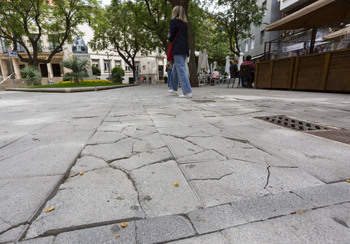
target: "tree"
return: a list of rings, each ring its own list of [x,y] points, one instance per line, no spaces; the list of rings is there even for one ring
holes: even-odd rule
[[[123,77],[125,74],[124,70],[120,67],[119,66],[115,66],[112,70],[112,72],[113,80],[117,83],[122,83]]]
[[[231,52],[238,56],[241,51],[237,41],[251,37],[250,31],[251,25],[257,26],[261,25],[264,14],[265,8],[257,5],[256,0],[218,0],[218,6],[223,10],[213,14],[213,18],[217,20],[225,34],[229,42]]]
[[[130,1],[122,2],[119,0],[112,0],[111,5],[106,7],[106,9],[101,9],[95,16],[92,26],[94,33],[94,38],[89,44],[93,50],[104,50],[117,51],[119,55],[132,70],[135,78],[136,78],[136,71],[135,58],[137,53],[146,54],[155,49],[154,45],[151,45],[152,35],[138,25],[133,10],[136,4]]]
[[[70,59],[62,61],[61,64],[62,66],[72,70],[72,72],[66,73],[65,76],[71,80],[69,81],[74,81],[76,85],[79,85],[79,80],[84,80],[82,79],[89,76],[87,71],[89,60],[85,59],[80,59],[75,56],[72,56]]]
[[[37,67],[39,63],[49,63],[55,54],[63,51],[63,46],[67,41],[72,42],[72,37],[78,33],[77,26],[82,23],[88,20],[91,14],[91,10],[97,6],[97,0],[52,0],[50,5],[47,0],[0,0],[0,37],[4,39],[7,44],[12,44],[13,51],[18,51],[22,48],[26,54],[18,53],[18,56],[21,61]],[[44,35],[48,36],[50,44],[50,52],[46,59],[38,54],[42,52],[41,41]]]

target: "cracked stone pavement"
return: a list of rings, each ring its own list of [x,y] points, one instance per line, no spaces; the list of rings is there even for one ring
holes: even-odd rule
[[[317,93],[228,88],[224,86],[193,88],[194,99],[182,99],[168,95],[166,85],[140,85],[142,86],[94,92],[58,94],[46,93],[0,92],[0,243],[46,244],[69,243],[169,243],[179,244],[196,243],[350,243],[350,184],[346,180],[350,180],[350,145],[345,144],[265,122],[254,117],[284,115],[301,120],[332,127],[350,130],[350,96],[346,94]],[[49,213],[44,211],[52,205],[55,209]],[[121,227],[122,222],[128,222],[126,229]]]

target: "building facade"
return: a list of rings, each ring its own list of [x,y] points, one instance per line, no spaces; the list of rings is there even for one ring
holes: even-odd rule
[[[280,10],[280,0],[258,0],[257,3],[258,5],[266,8],[265,12],[261,26],[256,27],[252,25],[250,32],[252,37],[243,40],[239,40],[240,49],[244,56],[251,55],[253,60],[263,57],[266,48],[265,43],[268,43],[279,38],[279,31],[269,32],[265,32],[265,26],[276,21],[280,19],[281,15]],[[271,47],[271,50],[273,54],[277,53],[277,47],[274,43]]]

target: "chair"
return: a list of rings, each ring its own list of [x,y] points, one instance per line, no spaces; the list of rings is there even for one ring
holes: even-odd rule
[[[241,81],[245,81],[246,85],[246,87],[251,88],[252,86],[252,68],[248,65],[241,65],[240,70],[240,78],[243,80]],[[243,82],[242,83],[243,86]]]
[[[240,77],[237,73],[235,75],[228,80],[228,84],[227,88],[229,87],[231,80],[233,84],[232,83],[232,88],[234,87],[235,81],[238,77],[238,81],[237,87],[238,89],[240,83],[242,85]]]

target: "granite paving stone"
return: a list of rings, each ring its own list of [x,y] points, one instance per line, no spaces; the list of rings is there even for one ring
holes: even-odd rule
[[[289,192],[272,195],[268,195],[254,198],[246,199],[232,203],[233,207],[241,212],[247,220],[249,222],[260,220],[265,220],[273,217],[285,215],[298,211],[302,211],[311,209],[316,207],[307,201],[302,199],[294,194]]]
[[[267,167],[260,164],[238,161],[232,161],[234,169],[232,174],[225,175],[221,178],[217,179],[206,179],[207,175],[203,179],[195,180],[191,180],[190,183],[193,187],[206,207],[228,203],[246,198],[266,195],[270,193],[264,188],[266,184],[268,172],[267,171]],[[190,168],[191,174],[195,174],[199,175],[203,174],[201,167],[201,163],[196,167]],[[205,170],[210,173],[210,169],[215,169],[207,163],[208,170]]]
[[[52,211],[47,213],[43,210],[39,217],[33,222],[28,231],[26,238],[33,238],[45,234],[55,233],[59,230],[73,230],[82,226],[94,225],[96,223],[105,223],[125,219],[135,219],[145,217],[141,209],[138,200],[138,194],[132,183],[126,174],[119,170],[108,168],[101,169],[93,171],[67,179],[65,183],[61,185],[55,197],[47,202],[45,209],[53,206],[56,208]]]
[[[143,152],[132,156],[126,159],[123,159],[112,162],[110,165],[117,168],[121,168],[121,169],[130,171],[141,167],[147,165],[155,163],[162,161],[167,161],[171,159],[173,159],[173,157],[171,153],[167,147],[163,147],[161,148],[152,150],[152,151]]]
[[[196,154],[185,157],[184,157],[177,159],[177,162],[181,163],[179,164],[194,163],[198,163],[210,161],[220,161],[227,160],[227,158],[218,153],[213,150],[206,150]]]
[[[93,136],[93,137],[89,139],[88,144],[99,144],[106,143],[106,144],[110,143],[114,143],[118,141],[127,137],[127,136],[121,133],[116,131],[112,131],[106,132],[97,131]]]
[[[167,145],[173,153],[175,155],[176,159],[188,156],[193,155],[199,152],[204,151],[204,149],[191,143],[186,140],[183,139],[170,136],[163,136],[164,139]]]
[[[224,204],[226,205],[221,205],[209,208],[207,208],[190,212],[188,215],[195,229],[198,234],[203,234],[212,232],[243,224],[247,222],[243,216],[239,211],[228,204]]]
[[[123,131],[123,135],[124,134],[130,137],[137,138],[145,136],[158,132],[156,127],[152,126],[147,126],[139,125],[137,126],[130,126],[126,127]]]
[[[192,227],[192,226],[188,220],[181,216],[172,215],[174,216],[166,216],[136,221],[136,225],[137,239],[138,243],[148,244],[155,243],[161,243],[182,238],[194,236],[196,234]]]
[[[40,177],[5,179],[0,181],[0,229],[0,233],[5,231],[10,228],[30,221],[32,217],[49,196],[51,192],[59,182],[62,176],[58,175],[59,176],[44,176]],[[16,194],[12,193],[16,192]]]
[[[48,237],[43,237],[31,239],[18,242],[20,244],[54,244],[54,242],[55,236],[46,236]]]
[[[136,244],[136,240],[135,223],[133,222],[128,222],[126,228],[121,227],[120,223],[116,224],[109,225],[91,228],[87,228],[82,230],[77,230],[58,234],[55,240],[54,244],[64,244],[71,243],[69,244],[94,243],[117,244],[121,243],[130,244]]]
[[[217,232],[209,234],[193,237],[177,241],[170,242],[168,243],[175,244],[230,244],[226,238],[220,233],[222,232]]]
[[[84,156],[82,157],[77,159],[77,161],[70,171],[69,176],[74,176],[80,173],[81,172],[86,173],[86,172],[107,167],[109,167],[109,165],[103,160],[102,159],[91,156]]]
[[[313,204],[318,207],[322,207],[328,205],[336,204],[350,201],[350,184],[346,182],[341,182],[337,183],[329,184],[302,189],[292,191],[304,199],[309,201]]]
[[[98,127],[97,131],[104,132],[121,132],[127,127],[128,127],[127,125],[114,122],[111,122],[105,121]]]
[[[183,213],[198,209],[201,205],[197,197],[181,172],[175,161],[166,162],[150,165],[132,171],[131,175],[135,181],[140,199],[140,203],[147,217],[155,217],[159,216]],[[174,183],[178,182],[179,186],[175,188]]]
[[[27,224],[25,225],[21,225],[17,227],[13,228],[2,234],[0,234],[0,243],[15,242],[19,239],[24,232],[28,226]]]
[[[136,152],[142,152],[151,151],[151,150],[160,148],[166,146],[165,142],[164,141],[158,133],[154,133],[152,134],[140,137],[138,140],[136,140],[133,146],[133,151]]]
[[[133,144],[135,143],[135,139],[131,139],[127,138],[114,143],[109,144],[87,145],[80,155],[85,156],[93,156],[101,158],[107,162],[108,162],[119,159],[129,157],[132,155],[133,149]]]
[[[270,192],[274,194],[282,192],[311,187],[324,185],[323,182],[310,175],[303,170],[297,168],[269,167],[270,174],[268,183],[267,188]]]

